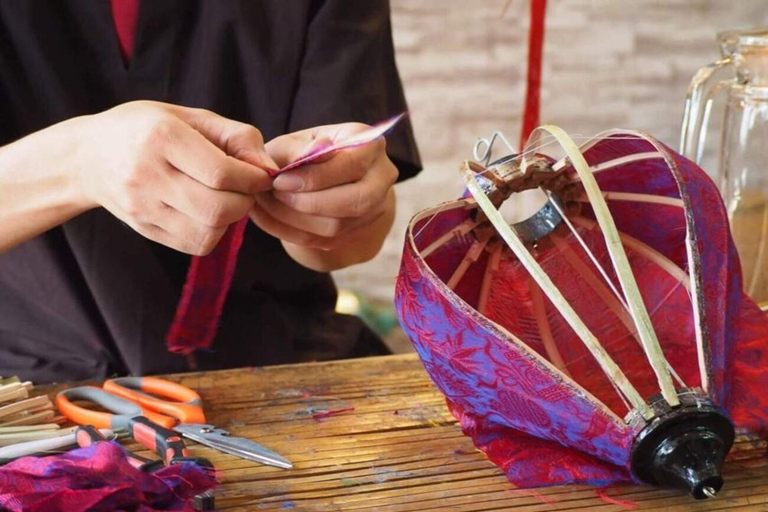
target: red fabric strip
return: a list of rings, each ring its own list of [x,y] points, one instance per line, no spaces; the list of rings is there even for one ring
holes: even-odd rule
[[[539,125],[540,106],[541,73],[545,23],[546,0],[531,0],[531,16],[529,38],[529,45],[526,92],[523,122],[519,147],[522,150],[531,132]]]
[[[190,266],[175,317],[166,337],[167,349],[174,353],[190,354],[196,350],[209,347],[217,331],[224,303],[232,282],[239,252],[248,221],[247,217],[230,226],[212,253],[204,257],[193,257]]]
[[[596,494],[603,502],[619,506],[627,510],[634,510],[638,508],[638,504],[634,502],[627,500],[622,500],[608,496],[607,492],[608,486],[596,489]]]
[[[133,56],[135,37],[135,32],[138,20],[139,0],[110,0],[112,13],[121,53],[126,65],[129,64]]]

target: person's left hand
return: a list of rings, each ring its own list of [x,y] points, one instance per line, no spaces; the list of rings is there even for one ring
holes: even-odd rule
[[[272,191],[257,194],[251,218],[261,229],[287,243],[306,248],[332,251],[371,237],[377,238],[374,245],[380,245],[390,225],[380,236],[376,225],[381,217],[391,217],[394,210],[394,193],[392,187],[398,176],[398,171],[385,152],[385,141],[383,137],[363,146],[341,150],[328,155],[319,160],[286,172],[275,178]],[[344,139],[369,127],[359,123],[346,123],[313,128],[278,137],[265,145],[266,152],[281,168],[319,148]]]

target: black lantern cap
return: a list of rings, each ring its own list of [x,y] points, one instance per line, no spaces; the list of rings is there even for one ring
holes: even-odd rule
[[[707,398],[691,390],[685,390],[680,393],[681,404],[673,409],[661,397],[654,397],[651,403],[657,414],[637,436],[632,450],[631,467],[636,476],[646,483],[661,486],[685,489],[696,499],[713,498],[723,486],[722,467],[725,459],[733,444],[735,433],[733,425],[727,416]]]

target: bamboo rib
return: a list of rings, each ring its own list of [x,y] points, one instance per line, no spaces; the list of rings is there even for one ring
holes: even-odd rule
[[[608,251],[635,323],[647,358],[656,375],[662,395],[671,406],[676,406],[680,403],[662,351],[646,308],[624,251],[619,234],[602,193],[583,156],[576,145],[561,128],[551,125],[544,125],[533,131],[532,138],[543,132],[547,132],[556,138],[567,155],[580,178],[604,237]]]
[[[450,240],[459,236],[464,236],[480,224],[472,218],[468,218],[463,222],[446,233],[437,239],[424,249],[420,251],[422,258],[426,258],[431,254]]]
[[[646,194],[619,192],[603,191],[602,195],[607,200],[634,202],[638,202],[652,204],[657,204],[685,208],[682,199],[669,197]],[[589,196],[582,193],[569,198],[574,201],[581,202],[590,202]]]
[[[529,252],[520,238],[505,221],[500,213],[486,196],[473,172],[465,172],[464,176],[468,189],[499,234],[559,311],[569,325],[585,344],[608,377],[615,382],[621,391],[636,410],[646,419],[654,418],[654,413],[627,378],[626,376],[601,345],[599,341],[583,322],[557,288],[535,259]]]
[[[616,288],[613,282],[607,274],[605,270],[600,264],[594,254],[590,249],[563,209],[559,206],[557,202],[553,201],[551,203],[560,215],[564,222],[587,255],[595,267],[599,272],[607,284],[624,307],[628,310],[628,308],[623,298]],[[551,200],[553,195],[548,191],[544,191]]]
[[[571,376],[563,359],[555,343],[550,324],[547,315],[545,302],[541,291],[537,284],[531,278],[531,295],[534,315],[536,319],[541,339],[543,343],[547,356],[552,363],[567,376]]]
[[[589,167],[592,172],[599,172],[628,163],[646,160],[656,158],[665,158],[659,147],[654,144],[657,150],[629,155],[598,163]],[[612,129],[599,133],[577,147],[582,154],[596,145],[600,141],[612,139],[616,135],[629,135],[635,138],[645,140],[652,143],[644,134],[632,131],[616,129]],[[553,170],[558,171],[565,167],[569,161],[568,156],[562,158],[553,164]],[[575,176],[574,181],[580,181],[579,177]]]
[[[652,152],[647,152],[634,154],[621,157],[592,165],[590,168],[593,173],[601,172],[605,170],[613,168],[629,163],[664,157],[664,155],[659,152],[656,151]],[[580,181],[580,178],[574,176],[574,181]]]
[[[472,244],[447,283],[447,286],[453,291],[463,277],[471,264],[477,261],[478,258],[489,241],[489,237],[483,240],[477,240]]]
[[[687,273],[679,267],[672,261],[654,249],[643,242],[625,233],[619,233],[623,244],[637,251],[660,267],[677,280],[690,292],[690,279]],[[578,216],[574,216],[569,220],[573,223],[591,229],[596,227],[597,223],[584,217]]]
[[[699,368],[703,390],[707,392],[709,388],[709,373],[708,368],[709,350],[706,341],[706,326],[703,319],[703,313],[705,306],[701,292],[701,274],[699,270],[698,249],[694,244],[695,230],[692,217],[686,217],[686,249],[687,263],[689,271],[690,291],[696,336]],[[594,145],[600,140],[618,135],[631,135],[652,145],[658,152],[664,156],[665,161],[670,169],[675,168],[676,164],[667,154],[665,149],[660,143],[641,132],[626,130],[613,129],[599,133],[594,140]],[[681,180],[680,176],[676,175],[675,180]],[[683,185],[678,185],[682,189]]]
[[[574,253],[571,247],[559,236],[554,233],[550,236],[554,244],[561,252],[566,260],[579,274],[596,294],[616,316],[622,323],[633,338],[642,346],[641,342],[638,336],[637,331],[626,304],[616,292],[614,288],[609,289],[609,287],[592,273],[586,264],[579,258]],[[687,387],[680,377],[669,362],[667,362],[667,369],[680,386]],[[678,280],[678,283],[682,286],[682,282]],[[667,260],[670,264],[675,265],[668,260]],[[610,343],[604,346],[609,346]]]
[[[487,302],[490,292],[490,287],[494,276],[499,267],[502,250],[502,245],[498,242],[493,242],[493,246],[489,251],[489,255],[484,274],[481,286],[477,309],[480,314],[485,315],[487,306]]]
[[[577,223],[588,228],[594,228],[597,224],[589,219],[575,216],[570,220],[558,205],[553,201],[554,206],[579,243],[601,275],[612,292],[615,299],[615,305],[606,299],[606,303],[617,315],[632,335],[642,347],[642,343],[637,335],[636,327],[630,315],[628,306],[621,295],[615,287],[613,282],[608,276],[573,224]],[[635,238],[620,232],[619,234],[624,245],[631,247],[651,260],[677,280],[690,292],[689,276],[673,262],[657,251]],[[580,265],[578,269],[581,275],[587,276],[588,268],[567,251],[563,253],[573,266]],[[588,283],[598,295],[602,295],[602,290],[608,291],[606,287],[596,279],[588,279]],[[667,369],[681,387],[687,387],[673,367],[667,361]],[[555,243],[561,250],[565,250],[564,242],[558,236],[553,233],[552,238]],[[621,308],[620,315],[617,308]]]

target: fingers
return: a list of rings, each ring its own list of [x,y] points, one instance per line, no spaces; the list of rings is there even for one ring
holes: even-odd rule
[[[271,189],[271,178],[263,169],[229,155],[206,139],[201,133],[182,121],[166,123],[157,137],[163,155],[171,165],[211,189],[252,194]]]
[[[287,172],[276,177],[273,183],[274,189],[290,192],[305,192],[322,190],[361,180],[365,175],[379,155],[384,154],[385,146],[384,139],[379,139],[364,146],[356,148],[349,148],[335,153],[324,161],[320,163],[312,163]]]
[[[229,119],[207,110],[181,107],[172,105],[172,112],[229,155],[272,173],[278,171],[278,166],[267,153],[264,147],[264,141],[261,132],[252,125]]]
[[[342,124],[320,126],[295,132],[275,138],[264,146],[267,152],[280,168],[284,167],[300,159],[363,131],[370,127],[361,123],[344,123]]]
[[[315,235],[326,238],[331,238],[341,236],[355,229],[359,226],[366,225],[374,221],[384,212],[384,206],[383,202],[377,209],[362,217],[346,219],[310,215],[299,212],[288,207],[279,201],[270,193],[263,193],[256,196],[256,203],[259,208],[286,226]]]
[[[238,221],[247,215],[253,204],[252,196],[222,191],[213,190],[165,164],[166,169],[158,168],[152,177],[151,182],[145,190],[132,194],[116,205],[117,209],[114,214],[125,221],[135,230],[147,238],[182,252],[194,255],[205,255],[212,251],[230,224]]]
[[[167,192],[162,198],[165,203],[202,225],[212,227],[225,227],[246,217],[253,204],[253,196],[225,191],[217,191],[204,186],[188,176],[174,169],[169,169]]]
[[[261,229],[272,236],[285,242],[304,247],[326,250],[332,250],[344,246],[365,235],[370,221],[357,225],[340,235],[329,237],[319,235],[290,225],[284,222],[263,206],[257,200],[250,214],[251,220]]]
[[[169,206],[160,203],[155,206],[156,212],[151,222],[132,222],[128,224],[142,236],[176,250],[192,255],[201,256],[209,254],[216,246],[226,231],[227,226],[213,228],[196,223],[190,218]]]
[[[383,153],[370,168],[363,168],[364,176],[358,181],[315,191],[290,192],[280,191],[274,191],[275,197],[290,208],[306,214],[338,218],[347,218],[364,216],[374,210],[384,199],[397,178],[398,173],[396,168]],[[343,152],[336,156],[342,156]]]
[[[327,127],[316,127],[307,129],[280,136],[272,140],[265,145],[265,150],[278,167],[282,168],[311,153],[322,147],[333,144],[333,136],[336,132],[327,132]]]

